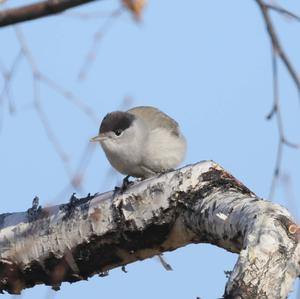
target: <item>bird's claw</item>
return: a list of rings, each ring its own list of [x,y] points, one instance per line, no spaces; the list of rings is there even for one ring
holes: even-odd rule
[[[129,181],[129,177],[131,176],[128,176],[130,175],[126,176],[123,180],[121,187],[115,186],[114,191],[114,196],[118,194],[122,194],[123,193],[127,190],[129,186],[133,185],[134,183],[133,181]]]
[[[125,192],[128,188],[130,186],[134,184],[134,183],[133,181],[129,181],[129,177],[130,177],[129,175],[127,176],[123,179],[123,181],[122,185],[120,189],[121,189],[121,192]]]

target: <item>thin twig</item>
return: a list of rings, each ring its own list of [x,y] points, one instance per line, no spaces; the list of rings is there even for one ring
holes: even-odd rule
[[[69,164],[69,160],[68,156],[62,148],[54,133],[52,129],[45,113],[42,107],[39,86],[40,82],[37,78],[33,78],[33,86],[34,102],[34,106],[40,119],[42,123],[46,133],[55,150],[59,156],[61,160],[62,161],[66,171],[69,176],[71,175],[71,169]]]
[[[82,100],[78,97],[76,96],[70,91],[66,89],[44,74],[38,70],[38,69],[31,53],[29,50],[24,38],[24,37],[19,28],[16,28],[16,32],[20,45],[25,57],[27,58],[28,62],[32,69],[32,71],[36,79],[43,81],[44,83],[54,90],[59,93],[66,99],[70,101],[75,105],[89,117],[93,122],[97,122],[98,121],[91,107],[90,107]]]
[[[86,170],[94,153],[95,148],[95,144],[90,144],[92,143],[88,142],[79,161],[76,169],[71,181],[71,185],[76,189],[80,188],[82,184]]]
[[[277,117],[277,123],[279,134],[279,138],[277,150],[277,153],[273,177],[270,190],[269,199],[272,200],[274,196],[277,181],[280,171],[282,159],[283,149],[283,144],[282,140],[283,132],[282,121],[280,112],[279,99],[279,90],[278,75],[277,60],[277,56],[275,51],[273,47],[272,48],[272,63],[273,85],[273,97],[274,101],[272,111],[273,113],[269,115],[270,119],[274,113]]]
[[[288,10],[280,6],[272,4],[265,4],[265,6],[269,9],[281,14],[285,16],[287,16],[298,21],[300,21],[300,16],[299,16]]]
[[[86,103],[76,96],[73,93],[57,83],[39,70],[31,52],[27,45],[25,38],[20,28],[15,28],[16,35],[20,45],[21,51],[26,60],[31,68],[33,79],[34,107],[49,139],[60,159],[70,179],[71,184],[75,186],[75,182],[69,162],[68,156],[61,146],[50,125],[50,123],[43,108],[42,109],[41,97],[39,89],[41,83],[45,84],[53,90],[57,92],[80,109],[83,112],[94,122],[99,123],[93,111]],[[76,187],[79,187],[80,183],[78,181]]]
[[[299,209],[297,203],[297,201],[293,192],[293,184],[291,175],[284,173],[282,173],[279,178],[280,182],[281,183],[284,190],[285,198],[289,205],[289,209],[298,220],[299,222]]]
[[[41,73],[38,69],[32,54],[27,45],[24,35],[19,27],[15,26],[15,32],[22,52],[27,61],[30,66],[32,74],[33,80],[33,95],[34,107],[41,122],[49,139],[60,159],[69,177],[71,173],[68,156],[67,155],[62,148],[51,127],[44,111],[42,108],[41,103],[39,87],[41,78]]]
[[[97,53],[97,49],[102,38],[103,38],[104,34],[108,32],[109,29],[111,29],[113,24],[117,17],[121,16],[121,15],[124,10],[123,8],[119,8],[111,13],[107,18],[103,24],[101,24],[100,28],[95,32],[92,45],[85,58],[78,75],[78,79],[83,81],[86,77],[87,73],[91,66],[93,61],[94,61]]]
[[[272,46],[272,63],[273,83],[273,91],[274,101],[272,110],[276,117],[280,141],[285,145],[296,149],[300,148],[300,144],[297,144],[289,141],[285,135],[283,121],[280,104],[279,91],[278,71],[277,60],[277,53],[276,53],[274,48]],[[272,116],[270,113],[269,118],[269,120]]]
[[[288,141],[285,135],[283,122],[280,104],[279,89],[278,71],[277,54],[272,46],[272,63],[273,85],[273,106],[271,111],[267,117],[267,119],[271,119],[274,115],[276,118],[277,126],[279,135],[279,139],[278,143],[276,159],[273,176],[270,190],[269,199],[273,199],[275,192],[276,185],[281,171],[281,167],[283,155],[283,149],[284,145],[288,146],[293,148],[300,149],[300,144],[296,144]]]
[[[98,119],[94,112],[92,108],[86,104],[83,100],[78,97],[74,95],[74,93],[69,90],[68,90],[44,74],[40,73],[39,74],[39,79],[45,83],[48,86],[60,94],[66,99],[73,103],[75,105],[91,119],[94,123],[98,123]]]
[[[5,97],[7,98],[9,109],[10,114],[12,114],[15,112],[16,108],[15,104],[11,95],[10,88],[11,83],[12,85],[12,80],[23,55],[22,56],[22,51],[19,51],[14,60],[11,67],[8,71],[5,67],[3,63],[0,63],[0,70],[2,74],[3,78],[3,86],[2,90],[0,94],[0,104],[1,108],[0,123],[0,130],[2,130],[4,121],[4,101]]]
[[[39,72],[32,54],[28,47],[27,43],[23,34],[20,27],[18,26],[14,26],[14,30],[21,50],[23,54],[28,62],[31,68],[34,75],[38,77],[39,73]]]
[[[276,187],[279,174],[280,174],[282,158],[283,156],[283,144],[280,140],[278,143],[277,150],[277,152],[275,166],[271,184],[270,191],[268,199],[271,200],[274,198],[275,192]]]
[[[20,52],[13,65],[10,72],[6,72],[4,76],[8,77],[5,83],[6,85],[10,84],[12,75],[14,73],[20,59],[20,58],[24,57],[30,68],[32,73],[33,83],[33,106],[42,124],[46,134],[55,151],[59,157],[69,178],[71,185],[78,190],[80,188],[84,175],[85,169],[89,163],[92,153],[90,144],[85,152],[74,175],[71,168],[69,158],[67,154],[63,149],[51,127],[50,123],[44,110],[42,104],[40,89],[41,84],[45,84],[50,88],[55,91],[73,104],[79,108],[79,110],[86,114],[93,122],[98,124],[98,120],[92,109],[81,99],[75,95],[75,94],[53,80],[48,76],[40,71],[32,54],[27,44],[27,42],[20,27],[15,27],[15,32],[20,48]],[[6,86],[5,92],[8,88]]]
[[[58,193],[51,202],[51,203],[56,202],[58,202],[63,198],[75,190],[81,192],[79,193],[83,193],[82,185],[84,178],[86,172],[94,153],[95,153],[95,145],[93,144],[88,143],[84,149],[84,150],[79,160],[78,164],[74,173],[70,178],[70,180],[68,184],[62,188],[62,190],[58,192]]]
[[[293,81],[297,88],[299,95],[300,95],[300,80],[298,74],[293,65],[289,59],[282,46],[269,14],[269,10],[275,10],[283,14],[288,14],[292,16],[287,10],[278,6],[266,4],[263,0],[255,0],[259,6],[263,16],[271,42],[272,48],[272,63],[273,85],[273,105],[270,113],[268,114],[267,119],[270,120],[274,115],[276,118],[277,126],[279,135],[279,139],[278,143],[277,152],[274,170],[270,191],[269,198],[272,199],[274,195],[277,182],[280,174],[283,154],[284,146],[286,146],[297,149],[300,149],[300,144],[297,144],[288,140],[285,134],[282,115],[280,105],[279,91],[278,70],[278,63],[277,59],[280,59],[286,68]],[[293,15],[294,19],[298,16]]]
[[[283,48],[280,41],[275,29],[272,21],[269,14],[269,9],[267,5],[261,0],[255,0],[258,5],[259,6],[263,16],[267,29],[270,38],[273,46],[275,50],[281,59],[283,63],[287,69],[297,88],[299,95],[300,95],[300,79],[297,72]]]
[[[0,102],[2,101],[5,96],[5,95],[10,87],[13,77],[16,72],[17,68],[18,67],[22,57],[23,57],[23,54],[21,50],[20,50],[16,56],[14,60],[10,69],[11,70],[6,70],[2,64],[1,71],[2,72],[3,72],[4,81],[4,85],[0,95]]]
[[[16,35],[20,45],[21,49],[29,64],[32,70],[34,76],[37,80],[41,81],[46,84],[46,85],[60,94],[66,99],[71,102],[76,106],[83,112],[94,122],[98,122],[98,120],[94,113],[92,108],[87,105],[83,100],[73,94],[73,93],[57,83],[39,70],[36,64],[32,54],[28,47],[23,34],[19,28],[15,28]]]
[[[271,185],[269,197],[271,199],[274,197],[276,185],[277,185],[279,175],[280,175],[283,153],[284,144],[285,145],[296,149],[300,149],[300,144],[296,144],[291,142],[286,139],[283,127],[283,123],[280,106],[279,99],[279,94],[277,62],[277,56],[279,57],[286,68],[294,83],[296,87],[298,92],[298,97],[300,101],[300,81],[299,76],[296,70],[287,55],[282,46],[269,14],[269,10],[273,10],[286,16],[288,16],[300,22],[300,17],[279,6],[266,4],[263,0],[255,0],[259,6],[263,16],[272,45],[272,59],[273,81],[273,85],[274,101],[272,109],[270,113],[266,118],[271,119],[274,114],[276,115],[278,131],[279,131],[279,138],[274,172]],[[300,298],[300,285],[298,285],[297,298]]]

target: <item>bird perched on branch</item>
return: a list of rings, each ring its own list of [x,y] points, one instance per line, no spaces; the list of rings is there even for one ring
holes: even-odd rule
[[[145,179],[160,173],[173,169],[181,163],[184,157],[186,150],[186,141],[180,130],[177,122],[166,114],[156,108],[147,106],[141,106],[130,109],[126,112],[118,111],[108,113],[103,119],[101,123],[98,135],[91,139],[91,141],[100,143],[111,165],[122,174],[127,175],[123,182],[123,186],[127,184],[129,176]]]
[[[129,183],[128,178],[131,176],[143,179],[165,172],[174,168],[182,162],[186,151],[186,141],[179,128],[178,123],[166,114],[156,108],[147,106],[134,107],[126,112],[117,111],[109,113],[104,117],[100,125],[99,134],[91,139],[91,141],[100,143],[111,165],[118,171],[126,176],[120,191],[125,191]],[[172,268],[163,258],[161,254],[157,256],[166,270],[172,270]]]

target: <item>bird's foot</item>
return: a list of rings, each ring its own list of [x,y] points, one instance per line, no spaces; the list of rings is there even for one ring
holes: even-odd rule
[[[129,181],[129,177],[131,176],[127,175],[129,176],[126,176],[123,180],[121,187],[117,187],[117,185],[114,190],[114,195],[118,194],[122,194],[123,193],[127,190],[129,186],[133,185],[134,183],[133,181]]]
[[[128,188],[128,187],[134,184],[134,182],[133,181],[129,181],[130,175],[126,176],[123,180],[122,187],[121,185],[120,190],[122,193],[125,192]]]

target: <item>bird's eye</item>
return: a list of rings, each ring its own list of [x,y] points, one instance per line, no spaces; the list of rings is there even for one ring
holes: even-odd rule
[[[115,130],[114,132],[116,136],[120,136],[122,132],[122,130],[120,129]]]

